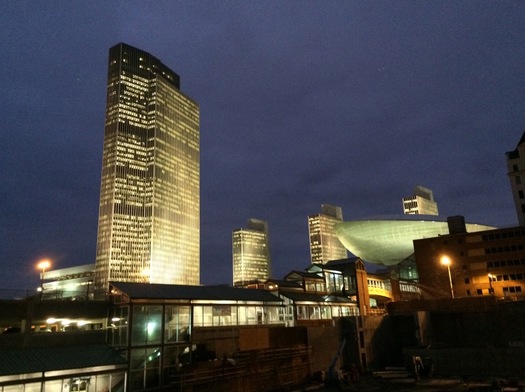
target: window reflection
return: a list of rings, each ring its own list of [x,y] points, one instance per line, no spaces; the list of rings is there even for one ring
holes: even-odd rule
[[[165,342],[178,342],[189,341],[191,332],[190,329],[190,306],[166,306],[165,323]]]
[[[132,345],[150,344],[161,343],[162,312],[162,306],[134,306],[133,311]]]

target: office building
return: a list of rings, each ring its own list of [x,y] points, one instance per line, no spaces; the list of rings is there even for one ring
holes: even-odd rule
[[[421,186],[416,186],[413,191],[413,195],[406,197],[402,199],[404,214],[434,215],[438,215],[438,208],[437,204],[434,199],[433,193],[431,190]]]
[[[79,265],[67,268],[50,270],[45,272],[45,277],[41,278],[42,288],[41,299],[45,300],[58,299],[85,300],[89,300],[93,299],[93,287],[95,271],[95,264],[88,264],[86,265]]]
[[[340,241],[334,231],[334,225],[343,221],[342,207],[325,204],[321,206],[321,213],[308,216],[308,223],[310,246],[311,264],[324,264],[331,260],[335,260],[347,258],[347,253],[346,249]]]
[[[196,102],[180,91],[180,77],[148,52],[121,43],[109,49],[109,62],[105,129],[101,183],[95,281],[97,293],[105,293],[109,281],[197,285],[200,281],[200,167],[199,107]]]
[[[240,286],[255,282],[267,280],[271,274],[271,260],[269,246],[268,224],[264,221],[256,219],[249,219],[247,227],[234,230],[232,234],[233,281],[234,286]]]
[[[494,296],[498,298],[517,299],[523,299],[525,294],[525,228],[515,227],[473,232],[464,231],[434,237],[414,240],[414,247],[420,286],[425,298],[445,297],[454,298],[485,296]]]
[[[515,150],[506,153],[508,175],[511,187],[519,226],[525,226],[525,132],[521,138]]]

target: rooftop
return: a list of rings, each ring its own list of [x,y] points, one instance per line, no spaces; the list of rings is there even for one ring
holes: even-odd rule
[[[127,296],[131,299],[157,299],[162,300],[166,299],[185,300],[202,300],[219,301],[223,300],[244,301],[279,302],[279,298],[267,291],[255,289],[237,288],[225,286],[202,286],[180,285],[153,284],[121,282],[110,282],[110,285]]]
[[[105,366],[115,366],[119,365],[126,366],[126,360],[108,346],[104,344],[92,345],[57,347],[47,347],[24,349],[20,349],[2,350],[2,355],[0,355],[0,376],[24,374],[71,369],[87,368]]]

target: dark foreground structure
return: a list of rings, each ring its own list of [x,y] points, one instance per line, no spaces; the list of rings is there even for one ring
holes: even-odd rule
[[[0,302],[1,325],[10,327],[0,337],[0,392],[17,391],[173,391],[273,391],[306,388],[326,382],[328,387],[353,387],[374,375],[416,381],[414,358],[420,357],[425,369],[419,372],[420,383],[433,379],[476,380],[505,380],[520,384],[525,377],[525,302],[491,296],[465,298],[390,302],[384,314],[357,315],[307,320],[287,327],[287,315],[291,306],[286,300],[267,291],[221,287],[173,286],[114,283],[107,302],[81,301],[44,301],[33,299]]]

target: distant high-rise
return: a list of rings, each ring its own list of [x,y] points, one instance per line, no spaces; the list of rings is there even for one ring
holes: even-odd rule
[[[200,152],[199,107],[196,102],[181,92],[179,75],[172,71],[156,58],[145,51],[121,43],[109,49],[109,61],[106,112],[96,262],[95,287],[100,293],[107,289],[109,281],[117,281],[196,285],[200,283]]]
[[[438,215],[438,208],[437,204],[434,200],[433,193],[430,189],[420,186],[416,186],[413,191],[413,195],[406,197],[402,199],[404,214],[413,214],[434,215]]]
[[[271,260],[269,246],[268,224],[264,221],[256,219],[248,219],[247,228],[242,228],[234,230],[232,234],[233,281],[234,286],[244,285],[251,282],[264,281],[270,278],[271,272]]]
[[[519,141],[515,150],[506,153],[508,171],[508,175],[513,195],[518,222],[520,226],[525,226],[525,147],[525,132]]]
[[[321,214],[313,215],[308,216],[308,222],[310,246],[311,263],[324,264],[332,260],[344,259],[348,257],[347,251],[340,241],[335,233],[334,228],[335,224],[343,221],[343,216],[341,207],[326,204],[321,206]]]

